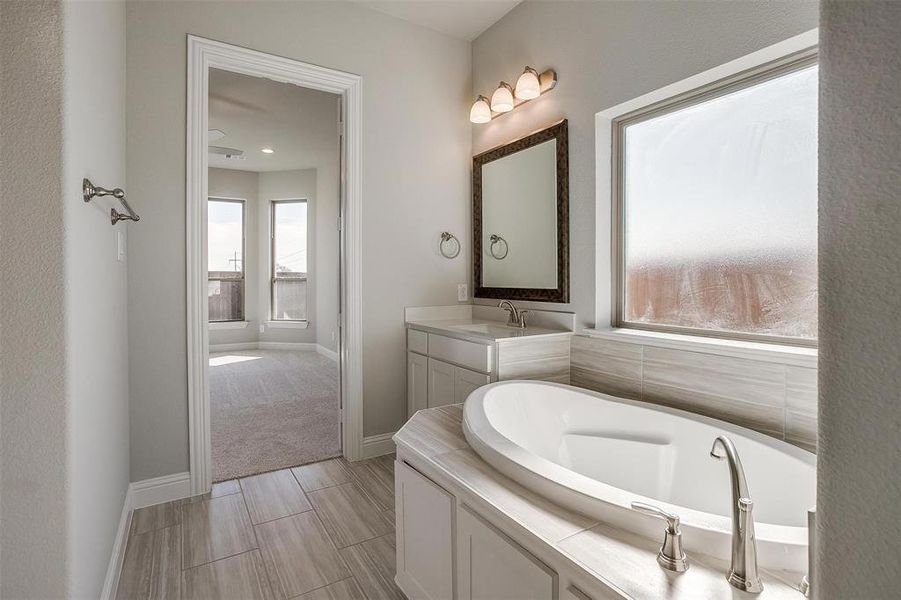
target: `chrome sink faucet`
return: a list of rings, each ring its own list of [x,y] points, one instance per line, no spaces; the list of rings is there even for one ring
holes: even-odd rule
[[[525,329],[526,327],[525,315],[530,312],[527,310],[519,310],[510,300],[503,300],[498,304],[498,308],[501,308],[505,310],[510,314],[506,326],[515,327]]]
[[[763,591],[763,585],[758,574],[756,540],[755,536],[753,514],[753,502],[750,497],[741,461],[733,443],[727,436],[720,436],[715,439],[710,452],[711,457],[722,460],[727,458],[730,473],[732,498],[732,541],[731,566],[726,578],[730,585],[743,591],[756,594]],[[722,448],[724,454],[718,454],[718,447]]]

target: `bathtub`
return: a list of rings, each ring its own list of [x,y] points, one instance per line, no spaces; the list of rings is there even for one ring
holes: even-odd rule
[[[662,539],[664,522],[631,510],[633,500],[649,503],[680,515],[686,553],[701,553],[728,560],[731,555],[731,496],[728,464],[709,457],[713,439],[722,434],[732,439],[742,461],[754,507],[759,567],[807,573],[807,511],[815,505],[815,455],[777,439],[727,423],[682,411],[552,383],[525,381],[505,381],[484,386],[471,393],[464,405],[463,428],[467,441],[486,462],[522,485],[560,505],[647,538]]]

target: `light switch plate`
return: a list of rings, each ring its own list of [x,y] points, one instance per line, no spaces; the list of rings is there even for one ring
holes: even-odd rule
[[[468,301],[468,284],[462,283],[457,285],[458,297],[458,301]]]
[[[117,260],[120,262],[124,262],[126,258],[126,242],[124,233],[121,231],[117,231]]]

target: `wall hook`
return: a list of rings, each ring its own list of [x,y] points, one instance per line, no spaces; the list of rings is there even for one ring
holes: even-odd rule
[[[122,220],[140,221],[140,217],[133,210],[127,202],[125,198],[125,192],[122,188],[107,189],[99,186],[95,186],[89,179],[83,178],[83,198],[86,203],[91,201],[94,197],[112,196],[120,201],[127,213],[121,213],[112,207],[110,210],[110,216],[111,224],[113,225]]]

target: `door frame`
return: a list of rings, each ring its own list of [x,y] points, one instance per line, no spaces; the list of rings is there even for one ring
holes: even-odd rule
[[[206,214],[204,204],[208,191],[208,152],[207,145],[209,68],[217,68],[336,94],[342,98],[344,184],[341,188],[338,229],[340,241],[339,356],[340,371],[342,448],[347,459],[353,461],[361,458],[363,440],[362,399],[362,147],[361,142],[362,80],[360,76],[188,34],[187,41],[186,251],[187,350],[190,473],[192,495],[210,492],[212,481],[209,380],[208,365]]]

